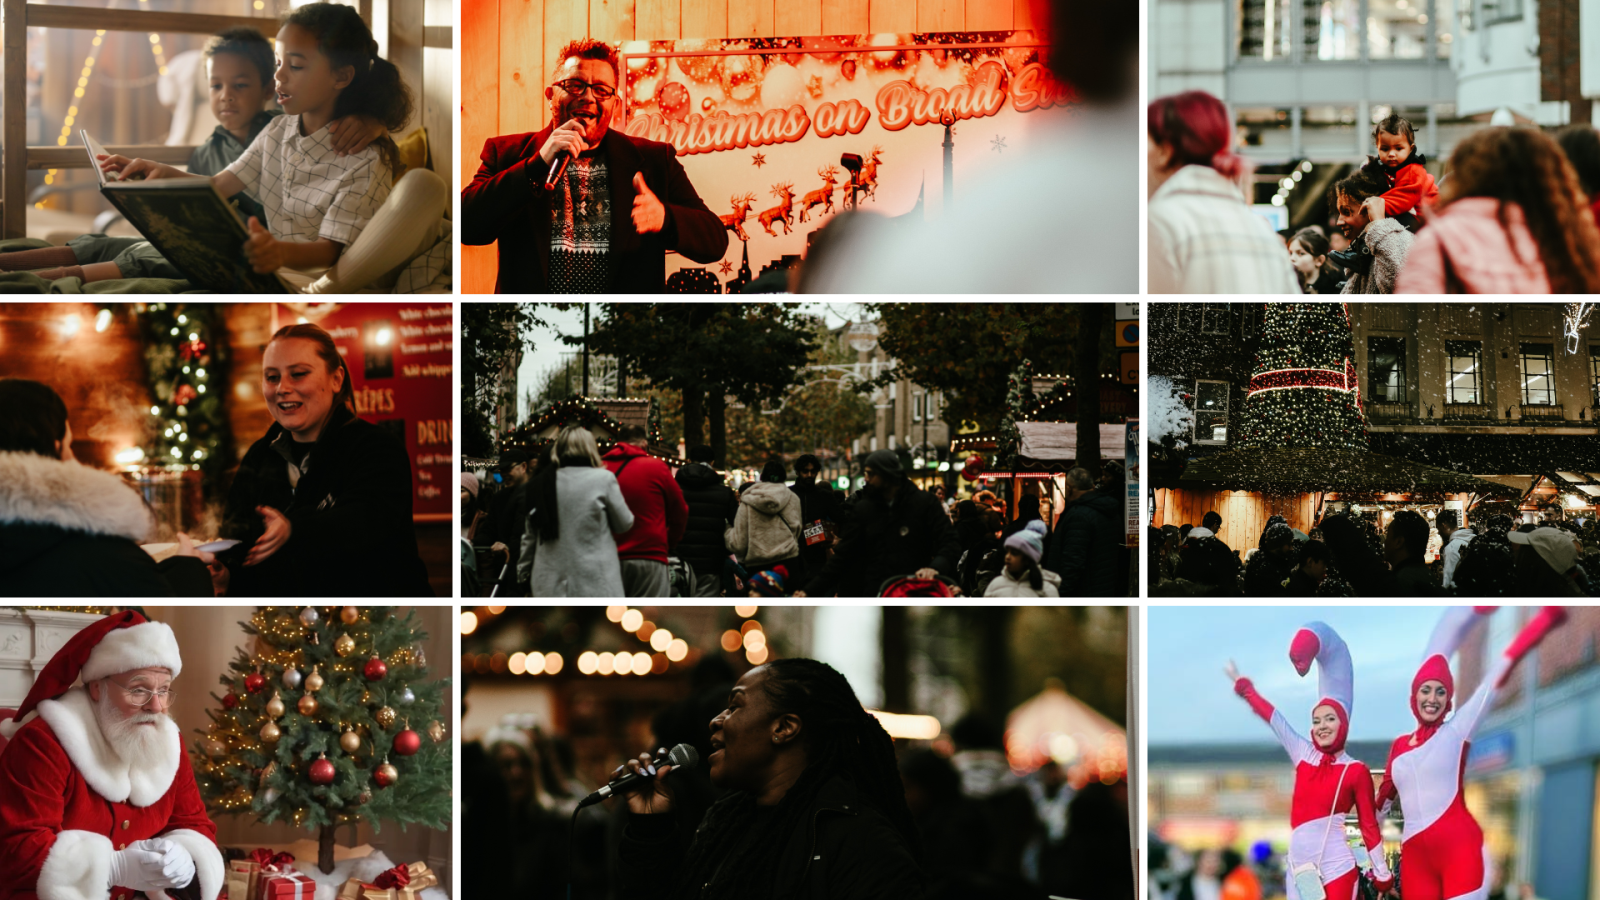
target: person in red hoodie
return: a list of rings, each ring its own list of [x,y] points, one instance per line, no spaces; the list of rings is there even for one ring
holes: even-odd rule
[[[1434,179],[1425,168],[1426,161],[1422,153],[1416,150],[1414,128],[1406,118],[1391,114],[1377,123],[1373,129],[1377,163],[1389,187],[1380,197],[1367,202],[1375,204],[1380,198],[1384,207],[1381,216],[1375,208],[1372,218],[1392,217],[1400,219],[1402,226],[1415,233],[1425,207],[1430,207],[1437,202],[1439,191]]]
[[[670,597],[669,553],[684,535],[688,520],[688,506],[669,466],[647,453],[648,439],[644,428],[632,426],[623,430],[618,441],[602,458],[606,466],[617,479],[624,499],[635,518],[634,526],[617,538],[625,597]]]

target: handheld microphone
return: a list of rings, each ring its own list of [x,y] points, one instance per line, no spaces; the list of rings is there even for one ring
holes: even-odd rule
[[[557,151],[544,184],[545,191],[554,191],[563,178],[571,159],[571,154],[564,150]]]
[[[599,803],[616,794],[625,792],[638,788],[653,778],[658,767],[669,765],[682,768],[691,768],[699,763],[699,755],[695,748],[687,743],[679,743],[664,757],[659,757],[651,761],[648,767],[637,772],[629,771],[613,780],[606,786],[590,794],[578,805],[579,809]]]

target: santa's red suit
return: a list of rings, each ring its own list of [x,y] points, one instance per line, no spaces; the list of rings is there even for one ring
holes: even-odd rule
[[[1235,690],[1259,717],[1267,722],[1295,765],[1295,782],[1291,802],[1291,832],[1287,858],[1286,889],[1288,900],[1301,900],[1294,869],[1307,865],[1315,865],[1328,900],[1356,900],[1360,870],[1345,837],[1345,817],[1354,808],[1376,886],[1381,892],[1392,886],[1392,877],[1383,855],[1381,833],[1376,819],[1370,770],[1344,752],[1353,702],[1353,674],[1349,653],[1342,639],[1326,624],[1314,621],[1298,632],[1291,646],[1291,658],[1303,676],[1313,659],[1318,663],[1321,698],[1313,708],[1325,705],[1335,710],[1339,723],[1333,741],[1324,748],[1296,732],[1284,715],[1258,694],[1249,678],[1236,679]]]
[[[1380,809],[1398,795],[1404,815],[1401,892],[1405,900],[1484,900],[1489,894],[1489,859],[1481,828],[1466,807],[1462,787],[1471,736],[1514,667],[1553,629],[1567,620],[1561,607],[1546,607],[1533,617],[1486,675],[1483,683],[1447,722],[1443,719],[1453,705],[1455,693],[1448,659],[1477,618],[1471,607],[1448,610],[1435,632],[1424,662],[1413,680],[1410,704],[1420,728],[1395,740],[1391,748],[1385,777],[1376,798]],[[1447,699],[1441,716],[1431,724],[1424,721],[1416,699],[1419,688],[1429,680],[1444,684]]]
[[[176,676],[181,668],[176,642],[168,625],[147,622],[136,612],[123,612],[94,624],[70,640],[43,671],[14,720],[0,722],[0,733],[9,737],[0,759],[0,900],[132,900],[135,890],[110,884],[113,853],[158,836],[178,845],[192,857],[201,900],[216,900],[225,876],[225,866],[174,721],[164,716],[158,725],[170,739],[171,751],[159,762],[136,767],[123,760],[103,734],[85,687],[68,687],[81,675],[84,683],[145,667],[167,668]]]

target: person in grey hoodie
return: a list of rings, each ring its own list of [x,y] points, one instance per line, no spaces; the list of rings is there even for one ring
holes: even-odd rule
[[[774,564],[791,560],[798,556],[801,524],[801,505],[799,497],[789,490],[785,483],[785,468],[782,462],[770,461],[763,467],[760,481],[752,485],[742,493],[733,525],[725,533],[726,547],[748,571],[770,567]]]
[[[1477,534],[1469,527],[1459,525],[1460,513],[1452,509],[1444,509],[1436,515],[1435,525],[1443,543],[1441,554],[1443,561],[1443,573],[1442,586],[1447,589],[1454,587],[1454,575],[1461,558],[1461,552]]]

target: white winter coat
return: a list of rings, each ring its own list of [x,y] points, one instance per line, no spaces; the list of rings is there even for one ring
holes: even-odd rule
[[[1047,569],[1041,569],[1043,580],[1043,590],[1038,592],[1033,590],[1024,571],[1021,581],[1012,577],[1003,566],[999,574],[990,583],[983,597],[1018,597],[1035,598],[1042,597],[1055,598],[1060,597],[1060,575]]]
[[[741,496],[733,525],[724,532],[727,549],[751,572],[760,567],[790,559],[798,555],[801,524],[801,504],[798,496],[783,483],[759,482],[748,487]]]
[[[1148,205],[1148,293],[1258,293],[1298,294],[1302,291],[1292,268],[1284,242],[1273,231],[1267,221],[1253,211],[1235,185],[1210,166],[1190,165],[1180,168],[1153,194]]]
[[[1443,573],[1442,586],[1448,588],[1453,586],[1453,577],[1463,549],[1476,535],[1474,531],[1467,527],[1460,527],[1455,530],[1443,547],[1441,553],[1443,561]]]

